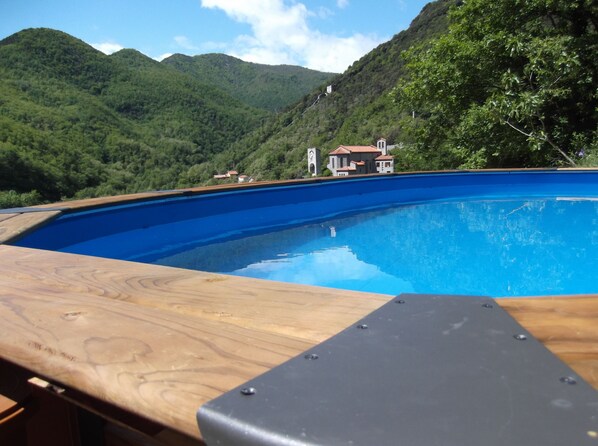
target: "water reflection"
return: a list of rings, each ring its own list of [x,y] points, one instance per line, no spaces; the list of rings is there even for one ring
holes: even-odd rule
[[[161,258],[154,263],[275,280],[395,294],[402,292],[480,294],[495,296],[582,293],[598,292],[597,272],[598,268],[598,202],[586,200],[527,200],[450,202],[398,207],[265,234],[198,247],[185,252]]]
[[[406,292],[413,291],[413,287],[406,281],[398,277],[385,273],[376,265],[367,263],[359,259],[347,246],[330,248],[324,250],[281,256],[282,258],[258,262],[230,272],[236,275],[297,283],[366,291],[383,285],[389,291],[400,289]]]

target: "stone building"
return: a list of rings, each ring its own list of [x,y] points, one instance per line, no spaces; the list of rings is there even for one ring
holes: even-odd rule
[[[394,170],[394,157],[388,154],[388,147],[384,138],[380,138],[377,142],[377,146],[348,146],[342,145],[329,153],[329,162],[327,166],[334,176],[343,176],[378,173],[392,173]]]

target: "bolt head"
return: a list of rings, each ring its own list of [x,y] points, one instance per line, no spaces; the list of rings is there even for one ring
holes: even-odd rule
[[[356,327],[359,329],[367,329],[369,328],[367,324],[360,324]]]
[[[395,303],[400,304],[405,304],[406,302],[406,301],[401,299],[396,301],[395,302]]]
[[[315,360],[319,359],[319,356],[316,354],[312,353],[304,355],[306,356],[303,357],[308,360]]]
[[[527,336],[524,334],[518,334],[513,337],[517,340],[522,341],[527,340]]]
[[[563,383],[567,383],[565,384],[573,385],[577,384],[577,380],[574,377],[570,376],[563,376],[565,377],[561,377],[560,380]]]
[[[241,394],[247,396],[253,395],[256,393],[256,389],[253,387],[244,387],[246,388],[242,388],[240,391]]]
[[[494,306],[492,304],[488,303],[484,303],[482,306],[485,308],[490,309],[494,308]]]

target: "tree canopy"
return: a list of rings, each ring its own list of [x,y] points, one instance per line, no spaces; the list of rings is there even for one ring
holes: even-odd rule
[[[297,66],[283,65],[268,65],[246,62],[231,56],[223,54],[205,54],[192,57],[180,54],[175,54],[161,61],[163,64],[173,67],[179,71],[190,75],[197,80],[215,87],[253,107],[273,112],[279,112],[296,103],[308,92],[325,84],[333,78],[334,74],[320,72]]]
[[[159,63],[130,48],[107,56],[69,35],[58,31],[43,28],[24,30],[0,41],[0,207],[15,207],[65,198],[107,195],[156,189],[167,189],[197,185],[197,167],[261,124],[273,113],[251,106],[227,92],[212,78],[178,69],[167,63]],[[277,72],[279,83],[272,82],[272,89],[264,82],[258,83],[260,94],[266,98],[278,97],[281,108],[292,102],[292,98],[280,96],[282,79],[295,79],[298,85],[296,91],[306,92],[330,75],[292,67],[267,68],[238,61],[241,67],[252,66],[253,78],[235,72],[230,75],[251,90],[257,74],[267,69]],[[208,171],[205,176],[211,178],[215,171]]]
[[[400,112],[393,102],[390,94],[400,78],[405,74],[402,53],[412,46],[447,32],[447,10],[457,0],[437,0],[426,5],[406,30],[402,31],[355,62],[347,71],[331,80],[333,91],[327,96],[323,88],[313,91],[288,110],[267,120],[259,127],[201,165],[196,170],[197,178],[208,182],[213,170],[224,171],[228,167],[233,166],[259,180],[299,178],[308,175],[306,153],[307,147],[319,147],[324,158],[326,153],[341,144],[371,144],[380,137],[385,137],[392,144],[398,144],[404,140],[400,122]],[[401,151],[397,156],[403,156]]]
[[[410,49],[406,54],[408,76],[401,80],[393,94],[403,114],[402,122],[412,144],[400,162],[401,168],[457,168],[598,165],[597,130],[598,41],[597,37],[598,7],[593,0],[464,0],[453,7],[449,15],[449,32],[424,45]]]

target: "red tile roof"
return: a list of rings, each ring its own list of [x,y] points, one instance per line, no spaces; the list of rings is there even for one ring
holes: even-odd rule
[[[330,152],[329,155],[335,155],[350,154],[350,151],[345,148],[346,147],[340,146],[338,148]]]
[[[342,145],[333,151],[328,154],[331,155],[348,154],[353,153],[381,153],[381,151],[375,147],[370,145],[371,146],[348,146]]]
[[[374,160],[379,161],[387,161],[394,160],[394,157],[390,155],[383,155],[379,156]]]
[[[233,170],[229,171],[228,170],[227,175],[238,175],[238,172]]]
[[[355,167],[351,166],[347,167],[345,167],[337,169],[336,168],[337,173],[339,171],[355,171],[356,169]]]
[[[351,161],[351,164],[355,164],[360,166],[364,166],[365,165],[365,161]]]

